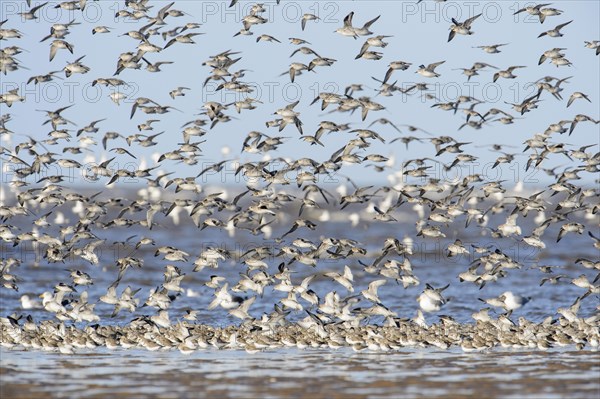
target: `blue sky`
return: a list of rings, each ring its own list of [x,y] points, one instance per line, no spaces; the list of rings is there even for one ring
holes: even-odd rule
[[[500,154],[480,146],[494,143],[516,146],[506,151],[522,154],[523,142],[552,123],[583,113],[597,119],[600,99],[599,58],[593,51],[584,47],[584,41],[600,40],[598,1],[557,1],[550,6],[565,11],[559,16],[548,17],[544,24],[525,13],[511,15],[529,2],[448,2],[380,1],[298,2],[282,0],[280,5],[265,1],[267,24],[252,26],[253,36],[232,36],[242,28],[241,20],[253,3],[244,1],[229,9],[229,2],[178,1],[172,8],[189,14],[180,18],[170,17],[162,31],[191,22],[202,23],[195,45],[176,44],[158,53],[145,55],[149,61],[175,61],[154,74],[144,70],[126,70],[118,76],[131,85],[122,92],[132,98],[143,96],[180,109],[161,116],[152,133],[166,132],[157,138],[159,145],[148,149],[133,148],[134,153],[154,167],[153,154],[173,150],[181,140],[181,124],[194,119],[205,101],[231,102],[245,97],[214,90],[214,85],[202,86],[211,69],[200,64],[210,56],[229,49],[240,52],[241,60],[230,70],[249,69],[241,80],[257,87],[250,96],[263,102],[254,110],[244,110],[238,115],[232,106],[226,113],[237,119],[208,131],[201,146],[204,156],[196,167],[165,160],[160,169],[182,176],[195,176],[204,164],[223,159],[223,146],[231,148],[226,158],[240,157],[241,161],[260,160],[262,155],[240,154],[241,144],[249,131],[257,130],[270,135],[290,137],[272,156],[296,158],[307,155],[323,162],[353,136],[349,132],[336,132],[322,138],[326,148],[306,144],[292,125],[280,133],[263,125],[277,109],[298,99],[305,134],[314,134],[321,120],[351,123],[351,128],[365,128],[373,121],[384,116],[399,126],[404,136],[430,137],[421,132],[409,132],[402,124],[415,125],[436,135],[449,135],[462,142],[472,142],[465,151],[480,158],[473,170],[493,179],[526,180],[526,184],[547,183],[545,173],[524,173],[525,155],[517,155],[514,165],[492,170],[490,165]],[[93,120],[106,118],[95,137],[99,144],[105,131],[116,131],[126,136],[137,132],[136,125],[154,117],[139,112],[130,120],[131,103],[126,100],[120,107],[109,100],[110,89],[90,86],[93,79],[112,76],[119,53],[136,50],[136,40],[117,36],[145,25],[144,20],[135,22],[113,17],[124,3],[111,1],[89,2],[84,12],[56,10],[54,1],[39,11],[39,20],[24,22],[16,13],[26,10],[25,1],[2,1],[0,18],[9,20],[2,28],[18,28],[24,37],[1,42],[1,46],[17,45],[30,51],[15,56],[26,69],[1,76],[1,93],[18,86],[27,100],[10,108],[0,104],[2,113],[11,113],[14,119],[6,126],[15,132],[43,140],[50,129],[41,125],[46,116],[35,109],[54,109],[74,103],[63,115],[81,128]],[[390,61],[401,60],[414,64],[406,71],[394,71],[391,81],[402,87],[426,81],[440,102],[454,101],[459,95],[469,95],[488,102],[477,107],[480,112],[496,106],[518,117],[504,102],[518,103],[536,91],[531,82],[548,75],[564,78],[572,75],[563,92],[564,102],[557,101],[546,91],[538,108],[508,126],[494,121],[477,130],[466,127],[458,131],[465,115],[430,108],[433,102],[414,95],[375,96],[379,84],[370,77],[383,78]],[[363,83],[363,93],[388,109],[370,113],[363,123],[359,113],[325,113],[318,104],[309,106],[317,93],[324,91],[343,93],[348,84]],[[355,27],[381,14],[371,28],[375,34],[390,35],[388,47],[370,49],[383,52],[381,61],[354,59],[366,37],[357,40],[334,33],[350,10],[355,12]],[[332,67],[318,67],[297,77],[293,85],[285,72],[292,60],[308,64],[313,57],[299,53],[289,58],[296,46],[289,44],[288,37],[304,38],[319,55],[338,60]],[[378,153],[395,159],[392,169],[397,171],[405,159],[435,156],[432,144],[413,142],[408,149],[400,142],[390,144],[374,143],[367,153]],[[54,22],[66,22],[73,18],[83,23],[73,27],[66,40],[74,44],[74,55],[61,49],[52,62],[47,61],[51,40],[40,43]],[[62,69],[66,63],[85,55],[83,63],[92,69],[89,73],[72,77],[36,86],[24,84],[29,77]],[[475,62],[484,62],[504,69],[514,64],[527,66],[514,72],[519,78],[492,83],[493,69],[487,68],[468,81],[458,68],[468,68]],[[575,147],[599,142],[600,125],[581,123],[571,137],[555,135],[551,142],[563,139]],[[446,42],[452,16],[461,21],[478,13],[484,13],[473,25],[474,36],[457,36],[450,43]],[[358,181],[385,183],[388,172],[378,173],[364,165],[343,168]],[[560,46],[573,66],[558,68],[548,62],[538,66],[538,60],[543,51]],[[437,70],[442,77],[430,80],[415,73],[417,65],[446,60]],[[572,19],[562,38],[537,37],[540,33]],[[388,141],[401,135],[389,126],[377,124],[371,127]],[[589,94],[592,104],[580,99],[566,109],[566,101],[574,90]],[[84,160],[105,160],[115,154],[102,151],[100,143]],[[506,43],[499,54],[488,54],[473,46]],[[317,14],[321,20],[309,21],[303,32],[299,21],[303,13]],[[190,87],[185,97],[170,98],[168,92],[178,86]],[[282,43],[256,42],[257,36],[264,33],[277,37]],[[566,157],[554,156],[546,166],[570,165]],[[102,25],[113,28],[109,34],[91,34],[92,27]],[[115,161],[121,167],[128,162],[137,162],[121,154]],[[168,2],[152,1],[151,15]],[[160,46],[167,44],[159,35],[149,40]],[[454,157],[446,154],[439,161],[450,163]],[[126,146],[125,141],[115,141],[112,146]],[[235,183],[230,173],[224,182]],[[16,136],[12,145],[23,140]]]

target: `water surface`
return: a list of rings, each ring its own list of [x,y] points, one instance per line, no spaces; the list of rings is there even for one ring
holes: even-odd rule
[[[334,350],[310,349],[306,350],[286,349],[249,354],[242,351],[199,350],[186,357],[177,351],[109,351],[105,349],[68,355],[53,353],[26,352],[1,349],[2,398],[72,398],[137,398],[141,397],[162,398],[269,398],[284,397],[339,398],[448,398],[465,397],[508,398],[600,398],[600,353],[587,351],[578,352],[554,349],[547,352],[532,351],[495,350],[483,353],[464,353],[460,350],[441,351],[430,349],[408,350],[384,354],[364,352],[356,353],[348,349]]]

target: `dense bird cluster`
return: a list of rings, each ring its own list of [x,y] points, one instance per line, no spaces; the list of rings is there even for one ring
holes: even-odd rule
[[[478,172],[454,181],[438,177],[433,171],[461,170],[478,161],[476,144],[372,115],[389,109],[366,93],[366,82],[349,85],[343,93],[323,92],[305,102],[345,121],[315,120],[303,117],[297,107],[303,99],[274,107],[265,128],[296,135],[309,145],[332,150],[327,158],[272,156],[292,138],[250,130],[240,143],[243,155],[262,157],[249,162],[233,157],[206,165],[200,162],[209,133],[266,104],[253,96],[253,86],[243,80],[251,71],[237,67],[246,50],[228,49],[202,61],[203,84],[218,83],[217,90],[245,95],[235,102],[204,101],[199,117],[185,122],[178,133],[170,126],[155,134],[162,115],[179,109],[146,97],[128,97],[121,75],[159,73],[148,80],[157,83],[171,62],[153,59],[173,47],[198,45],[207,34],[192,16],[169,3],[160,8],[148,0],[126,0],[115,16],[116,27],[90,26],[94,41],[104,34],[131,45],[131,51],[115,55],[116,67],[113,77],[95,76],[72,30],[86,21],[76,16],[89,5],[83,0],[41,3],[0,24],[0,72],[6,76],[35,66],[22,64],[17,57],[28,49],[17,46],[29,24],[46,6],[73,12],[75,19],[52,24],[42,42],[49,42],[50,72],[32,76],[22,84],[39,85],[84,73],[93,86],[107,86],[117,110],[136,120],[137,133],[104,129],[111,115],[88,122],[78,120],[76,103],[44,110],[43,133],[11,131],[15,113],[26,99],[18,87],[0,94],[1,157],[12,179],[2,182],[0,238],[6,248],[33,247],[43,256],[39,266],[56,268],[58,276],[66,267],[69,279],[40,294],[41,302],[21,295],[22,309],[42,308],[56,319],[37,322],[19,310],[0,320],[2,346],[70,350],[79,348],[108,347],[179,348],[183,353],[209,346],[255,350],[273,347],[350,346],[357,350],[387,350],[409,345],[460,346],[467,350],[504,346],[547,348],[554,345],[599,346],[600,307],[585,318],[578,314],[582,301],[596,301],[600,292],[600,261],[571,248],[568,270],[559,273],[541,260],[547,245],[563,245],[565,237],[598,255],[600,240],[598,232],[598,115],[575,114],[572,118],[552,123],[522,143],[527,170],[542,169],[553,182],[533,193],[511,190],[504,180],[488,181]],[[499,109],[467,94],[440,101],[427,87],[445,73],[447,59],[414,68],[411,62],[396,59],[385,66],[374,62],[376,94],[383,99],[400,95],[424,99],[431,107],[465,116],[459,128],[482,129],[493,123],[516,125],[531,112],[542,112],[546,101],[560,101],[568,108],[594,100],[586,93],[567,89],[570,77],[539,76],[535,94]],[[535,298],[507,291],[496,297],[483,290],[524,269],[524,262],[498,245],[466,245],[460,231],[468,231],[539,250],[540,285],[574,284],[580,294],[538,324],[511,314]],[[412,261],[417,240],[439,241],[451,236],[443,257],[468,259],[468,268],[444,286],[420,280]],[[379,17],[349,13],[334,33],[356,41],[355,63],[381,60],[392,35],[376,34]],[[415,229],[387,237],[373,250],[354,238],[321,236],[321,228],[341,215],[349,229],[365,220],[372,225],[395,224],[407,213],[414,213]],[[441,315],[439,324],[428,324],[422,312],[437,313],[451,300],[443,292],[452,284],[475,284],[486,307],[472,315],[476,324],[459,324],[449,315]],[[571,67],[565,48],[557,47],[534,54],[534,64],[498,67],[481,61],[460,70],[468,79],[518,79],[519,71],[549,62],[561,69]],[[202,280],[201,288],[210,298],[207,310],[222,309],[242,325],[220,328],[196,323],[199,309],[189,308],[174,322],[168,310],[174,302],[200,288],[189,282],[192,275]],[[292,61],[282,74],[294,82],[325,67],[348,68],[299,37],[289,37]],[[412,292],[420,308],[414,318],[403,318],[378,290],[387,284]],[[398,168],[392,158],[373,151],[370,147],[386,148],[399,141],[408,149],[413,142],[430,143],[431,157],[408,158]],[[0,260],[3,297],[34,276],[20,274],[21,258],[9,254]],[[153,263],[164,263],[163,281],[147,294],[126,283],[132,274],[145,272],[149,252]],[[273,243],[236,252],[217,246],[201,246],[214,233],[238,238],[257,237]],[[253,4],[241,21],[243,26],[234,36],[249,36],[268,27],[264,4]],[[244,176],[245,187],[224,186],[208,191],[198,180],[234,166],[233,176]],[[344,170],[361,165],[390,175],[390,185],[360,185]],[[486,23],[479,13],[460,22],[453,18],[446,46],[460,46],[461,36]],[[541,25],[569,13],[540,4],[515,11],[538,17]],[[136,168],[113,168],[114,161],[140,160],[144,148],[156,146],[162,150],[152,167],[141,161]],[[190,224],[201,248],[180,245],[168,232]],[[95,299],[87,292],[94,282],[90,269],[112,275],[112,283]],[[128,228],[137,233],[113,244],[124,248],[110,265],[99,252]],[[497,157],[492,168],[513,164],[521,154],[508,152],[509,145],[493,144]],[[557,40],[576,26],[569,20],[539,34],[540,40]],[[68,183],[73,171],[94,180],[94,193],[82,192]],[[258,315],[252,305],[267,293],[277,299],[272,312]],[[123,197],[115,194],[127,178],[138,178],[146,186]],[[501,53],[510,43],[473,46],[503,64]],[[251,45],[281,48],[283,40],[262,32]],[[175,105],[179,97],[193,95],[190,87],[163,88]],[[300,32],[314,29],[319,16],[307,13],[300,18]],[[591,144],[578,147],[564,142],[574,134],[583,134],[586,128]],[[408,71],[428,80],[405,87],[397,83]],[[587,62],[596,62],[600,41],[582,43],[590,50]],[[90,153],[111,155],[90,167],[83,159]],[[123,327],[106,322],[130,313],[135,319]],[[233,262],[238,272],[235,281],[219,271]],[[329,279],[331,290],[322,293],[314,283]],[[176,176],[172,169],[184,163],[189,176]],[[69,54],[77,58],[60,68],[56,62]],[[340,148],[326,144],[332,136],[345,141]],[[94,308],[98,305],[111,307],[105,318]],[[334,175],[336,186],[322,184]],[[548,167],[558,160],[567,167]],[[312,58],[309,62],[299,62],[300,55]],[[137,122],[142,113],[153,118]],[[160,242],[153,233],[164,231]]]

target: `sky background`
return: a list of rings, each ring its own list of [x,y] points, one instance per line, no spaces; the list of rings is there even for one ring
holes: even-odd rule
[[[139,112],[130,120],[131,100],[141,95],[181,110],[158,116],[153,133],[166,132],[157,138],[157,147],[131,149],[138,161],[121,154],[116,159],[117,167],[153,167],[158,154],[175,149],[182,142],[181,125],[197,117],[205,101],[232,102],[248,95],[215,90],[215,83],[202,88],[211,68],[200,65],[210,56],[226,50],[239,51],[242,59],[229,70],[249,69],[242,81],[258,86],[249,96],[262,101],[255,110],[244,110],[238,115],[233,106],[225,113],[237,119],[218,125],[201,138],[203,155],[196,167],[165,160],[160,169],[175,172],[179,176],[195,176],[206,164],[223,159],[238,158],[243,162],[261,160],[264,155],[240,154],[242,142],[250,130],[290,138],[270,155],[294,158],[308,156],[322,162],[354,136],[349,132],[337,132],[322,137],[325,148],[304,143],[293,125],[281,132],[264,126],[276,110],[298,99],[305,134],[315,134],[319,121],[350,122],[352,128],[364,128],[382,116],[400,126],[402,135],[389,126],[377,124],[371,127],[388,141],[406,135],[428,138],[423,132],[409,132],[402,124],[415,125],[435,135],[448,135],[470,144],[465,151],[479,157],[478,165],[462,170],[462,177],[472,172],[481,173],[488,180],[524,181],[526,185],[549,184],[544,172],[525,172],[526,155],[517,155],[514,164],[491,170],[491,165],[500,154],[481,146],[493,143],[516,146],[506,151],[522,154],[524,140],[544,131],[549,124],[583,113],[598,119],[600,94],[599,59],[593,51],[584,47],[584,41],[600,40],[599,1],[554,1],[551,6],[564,11],[563,15],[548,17],[544,24],[525,12],[513,17],[514,11],[530,3],[514,1],[454,2],[440,3],[426,0],[417,5],[415,1],[281,1],[281,5],[265,1],[267,24],[252,26],[253,36],[232,36],[242,28],[241,20],[254,2],[243,1],[228,9],[229,1],[178,1],[172,8],[189,14],[180,18],[168,17],[163,31],[191,22],[202,23],[195,45],[176,44],[159,53],[145,54],[148,61],[175,61],[157,73],[141,70],[125,70],[118,76],[132,86],[120,90],[131,98],[118,106],[107,96],[115,89],[90,85],[93,79],[112,76],[120,53],[136,50],[137,40],[118,36],[147,24],[145,20],[131,21],[113,16],[124,4],[113,1],[89,2],[84,12],[57,10],[55,1],[40,10],[36,21],[23,21],[17,13],[28,9],[24,1],[2,1],[0,20],[9,19],[2,28],[15,28],[23,32],[23,38],[0,41],[1,46],[17,45],[29,51],[15,56],[25,68],[1,76],[1,93],[17,87],[27,100],[10,108],[1,103],[1,113],[14,116],[6,126],[16,133],[44,139],[50,130],[40,109],[50,110],[76,103],[62,115],[78,126],[66,126],[72,133],[96,119],[106,118],[95,135],[98,144],[87,155],[69,156],[82,162],[102,161],[115,155],[102,150],[101,139],[106,131],[115,131],[125,136],[137,133],[136,125],[156,116]],[[434,102],[415,95],[376,96],[379,84],[370,77],[383,78],[390,61],[401,60],[414,64],[406,71],[395,71],[391,80],[403,88],[417,82],[426,82],[440,102],[454,101],[459,95],[469,95],[488,102],[475,108],[481,113],[495,106],[519,117],[504,101],[517,103],[537,92],[532,82],[548,75],[560,78],[572,76],[564,87],[562,102],[543,92],[539,107],[508,126],[493,121],[477,131],[468,127],[458,130],[465,116],[430,107]],[[367,152],[392,157],[395,162],[389,172],[378,173],[365,164],[343,168],[342,172],[360,182],[386,183],[388,175],[408,159],[435,156],[435,150],[429,142],[412,142],[408,150],[400,141],[387,145],[374,140]],[[361,82],[366,90],[354,96],[365,95],[387,107],[385,111],[371,112],[363,123],[359,112],[326,114],[318,104],[309,105],[320,91],[343,93],[346,85]],[[370,28],[375,34],[390,35],[388,47],[370,49],[384,52],[380,61],[354,60],[366,38],[355,39],[334,33],[350,11],[355,11],[354,26],[360,26],[380,14],[381,18]],[[338,60],[332,67],[321,67],[297,77],[292,85],[287,72],[291,61],[309,63],[313,56],[290,53],[299,47],[289,44],[288,37],[304,38],[319,55]],[[51,63],[47,60],[52,39],[39,43],[53,24],[75,18],[81,25],[73,26],[66,40],[74,45],[74,55],[62,49]],[[26,84],[29,77],[62,69],[66,64],[85,54],[83,63],[92,69],[88,74],[59,79],[40,85]],[[484,62],[504,69],[512,65],[528,66],[514,72],[519,78],[492,83],[493,69],[484,69],[469,82],[458,68],[469,68],[475,62]],[[574,147],[600,143],[600,125],[580,123],[571,137],[556,135],[549,142],[565,141]],[[452,16],[461,21],[477,13],[484,13],[473,25],[474,36],[457,35],[452,42],[446,43]],[[554,47],[562,47],[572,66],[557,68],[548,61],[538,67],[540,54]],[[436,70],[442,77],[430,80],[415,73],[417,66],[447,60]],[[572,19],[562,38],[537,37],[540,33]],[[244,183],[229,173],[207,178],[209,183]],[[580,99],[566,109],[567,98],[576,90],[589,94],[592,104]],[[488,54],[473,46],[507,43],[498,54]],[[179,85],[191,88],[184,97],[170,98],[169,92]],[[316,14],[322,19],[308,22],[303,32],[299,20],[304,13]],[[8,137],[2,136],[2,146],[10,147],[26,139],[22,136]],[[544,166],[569,165],[567,158],[556,154]],[[266,32],[283,43],[256,42],[257,36]],[[108,25],[112,33],[91,35],[93,26]],[[151,0],[151,16],[169,2]],[[160,47],[167,44],[159,35],[149,39]],[[439,161],[450,163],[455,157],[447,153]],[[108,145],[127,147],[123,139]],[[456,177],[457,172],[438,175],[434,177]],[[582,174],[585,182],[593,182],[591,174]],[[59,153],[62,145],[50,150]],[[68,146],[77,144],[75,136]]]

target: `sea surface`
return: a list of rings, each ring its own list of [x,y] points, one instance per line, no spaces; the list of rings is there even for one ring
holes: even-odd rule
[[[186,356],[177,351],[109,350],[105,349],[66,355],[56,353],[26,352],[0,349],[2,363],[0,370],[2,398],[215,398],[367,398],[571,398],[591,399],[600,397],[600,353],[588,351],[576,352],[572,349],[551,349],[546,352],[534,351],[494,350],[478,353],[464,353],[459,349],[444,351],[424,349],[385,353],[354,352],[348,349],[269,350],[253,354],[235,350],[201,350]]]

